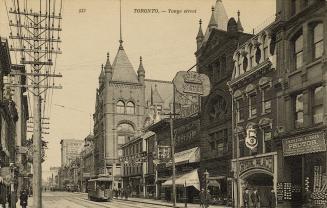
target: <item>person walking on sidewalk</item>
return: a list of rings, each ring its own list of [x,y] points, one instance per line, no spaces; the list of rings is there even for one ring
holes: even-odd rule
[[[26,208],[28,204],[28,194],[26,189],[23,189],[20,194],[20,204],[22,208]]]
[[[243,194],[243,200],[244,208],[249,208],[250,195],[249,192],[248,188],[246,188]]]
[[[259,208],[260,201],[260,197],[257,189],[256,187],[251,195],[251,199],[253,206],[253,208]]]

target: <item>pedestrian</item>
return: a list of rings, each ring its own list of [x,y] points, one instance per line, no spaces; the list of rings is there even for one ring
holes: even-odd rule
[[[7,201],[10,208],[11,206],[11,191],[9,187],[7,189]]]
[[[6,204],[6,189],[5,185],[1,183],[0,186],[0,201],[3,208],[7,207],[5,206]]]
[[[204,207],[207,208],[209,207],[211,199],[211,195],[209,190],[207,189],[205,192],[205,194]]]
[[[271,188],[271,191],[269,195],[268,200],[269,208],[275,208],[276,206],[276,195],[273,188],[272,190]]]
[[[118,191],[118,196],[120,196],[122,198],[121,192],[121,188],[119,188]],[[118,197],[116,198],[118,199]]]
[[[247,188],[245,188],[245,190],[243,194],[243,200],[244,208],[249,208],[249,200],[250,202],[249,189]]]
[[[28,204],[28,194],[26,189],[24,188],[20,193],[20,204],[22,208],[26,208]]]
[[[124,190],[125,194],[124,192],[125,196],[125,200],[128,200],[129,192],[129,187],[125,187],[127,188]]]
[[[260,197],[257,189],[256,187],[251,195],[251,199],[253,206],[253,208],[259,208],[260,204]]]
[[[204,208],[205,194],[204,189],[202,188],[199,194],[200,202],[200,207],[203,208]]]

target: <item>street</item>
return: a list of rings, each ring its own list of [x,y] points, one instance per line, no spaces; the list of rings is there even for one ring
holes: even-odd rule
[[[83,193],[58,192],[43,192],[42,203],[43,201],[43,207],[48,208],[101,208],[105,207],[110,208],[152,208],[167,207],[167,205],[160,205],[150,204],[132,201],[118,200],[114,199],[113,201],[109,202],[97,202],[91,201],[87,199],[87,194]],[[32,208],[33,203],[32,202],[32,197],[30,197],[28,203],[28,208]],[[190,207],[197,207],[200,205],[193,205]],[[18,204],[17,207],[21,207]]]

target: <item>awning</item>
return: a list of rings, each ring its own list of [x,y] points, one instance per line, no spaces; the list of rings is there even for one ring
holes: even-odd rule
[[[110,177],[111,178],[107,177],[100,177],[95,179],[91,179],[88,181],[112,181],[112,178]]]
[[[178,152],[174,154],[175,158],[175,164],[177,165],[189,163],[200,162],[200,151],[199,147],[194,147],[196,148],[189,149],[184,151]],[[167,163],[167,167],[172,165],[171,163]]]
[[[185,186],[185,182],[186,183],[186,187],[194,186],[196,189],[200,190],[200,183],[198,175],[198,170],[196,169],[192,171],[182,175],[178,176],[176,176],[175,183],[178,186]],[[161,185],[165,186],[172,186],[172,178],[169,178],[169,179]]]
[[[220,184],[217,180],[210,180],[209,178],[209,181],[208,186],[211,187],[218,187],[220,190],[221,185]]]

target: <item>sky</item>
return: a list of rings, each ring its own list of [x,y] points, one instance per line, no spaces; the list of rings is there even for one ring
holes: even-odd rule
[[[51,104],[47,110],[50,116],[49,135],[45,135],[45,139],[48,143],[47,157],[43,165],[43,179],[49,175],[49,168],[53,166],[60,166],[60,139],[83,139],[90,133],[93,122],[89,117],[94,113],[96,89],[98,85],[98,78],[101,68],[101,64],[105,64],[107,51],[110,53],[111,64],[119,47],[119,0],[63,0],[62,41],[60,48],[64,52],[57,57],[56,71],[61,73],[64,77],[56,80],[56,84],[61,84],[63,89],[54,91]],[[140,56],[142,56],[147,79],[172,80],[176,72],[188,69],[195,64],[196,38],[199,26],[199,18],[203,21],[203,31],[205,31],[211,15],[211,8],[217,0],[122,0],[122,34],[124,48],[135,70],[137,70]],[[222,0],[228,16],[237,18],[237,10],[241,11],[241,21],[246,33],[252,33],[253,28],[261,28],[267,20],[275,15],[275,0]],[[10,8],[12,0],[0,0],[0,36],[8,38],[9,32],[8,19],[5,7],[5,1]],[[137,13],[134,9],[156,9],[168,12],[152,13]],[[169,10],[196,10],[196,13],[169,13]],[[80,12],[81,8],[85,12]]]

